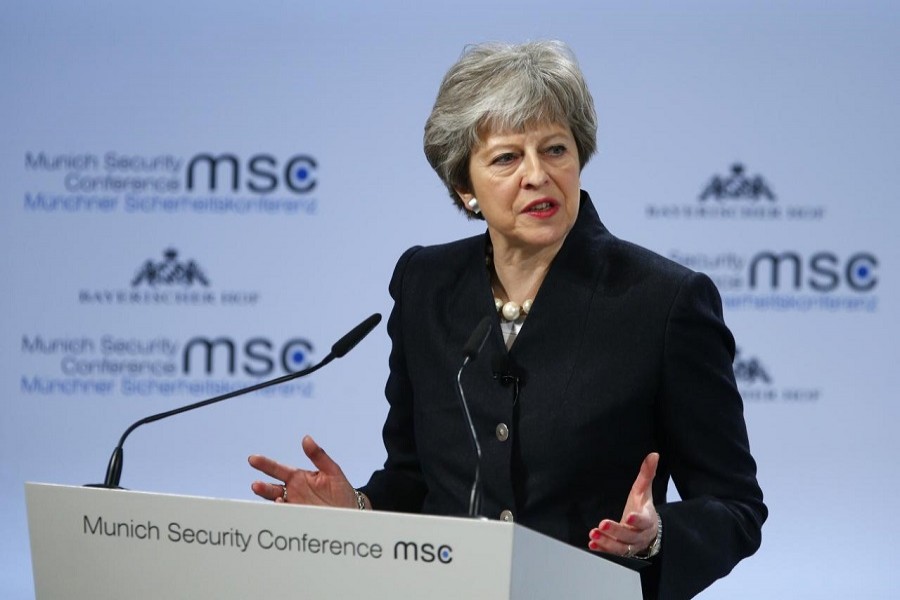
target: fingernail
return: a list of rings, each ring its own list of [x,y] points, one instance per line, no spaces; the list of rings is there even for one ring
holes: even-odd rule
[[[597,550],[599,549],[599,545],[597,542],[593,541],[590,541],[588,547],[589,545],[589,549],[593,550]]]
[[[610,526],[611,525],[607,522],[603,522],[599,528],[601,531],[605,531],[609,530]]]
[[[637,518],[633,515],[629,515],[631,516],[627,517],[626,522],[628,525],[632,525],[635,523],[636,519]]]
[[[592,540],[596,540],[600,539],[601,535],[600,531],[595,528],[591,530],[589,535]]]

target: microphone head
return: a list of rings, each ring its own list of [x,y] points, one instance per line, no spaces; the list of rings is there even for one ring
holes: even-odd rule
[[[502,385],[506,386],[513,383],[517,385],[524,382],[524,373],[514,362],[508,354],[497,354],[492,357],[491,365],[494,379],[499,381]]]
[[[341,338],[332,346],[331,353],[336,359],[344,356],[351,350],[378,325],[382,318],[381,313],[375,313],[366,319]]]
[[[481,350],[490,332],[492,318],[486,315],[479,323],[473,331],[463,348],[463,354],[465,359],[473,360]]]

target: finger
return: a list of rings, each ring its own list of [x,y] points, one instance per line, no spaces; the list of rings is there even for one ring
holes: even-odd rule
[[[629,543],[626,541],[620,541],[604,535],[596,539],[591,539],[588,543],[588,549],[593,551],[613,554],[621,556],[632,555],[639,550],[639,543]]]
[[[274,484],[258,481],[251,483],[251,490],[257,495],[267,500],[276,500],[282,497],[284,490],[284,486],[279,484]]]
[[[633,531],[646,531],[652,527],[655,528],[656,524],[655,515],[652,515],[645,511],[628,513],[622,521],[625,525]]]
[[[598,526],[589,532],[589,537],[593,540],[600,540],[604,538],[608,538],[614,541],[626,544],[637,544],[642,542],[647,537],[648,529],[638,529],[610,520],[604,520]]]
[[[315,442],[311,436],[307,435],[302,439],[302,445],[304,452],[318,470],[327,475],[343,477],[343,472],[337,463],[333,461],[327,453]]]
[[[656,520],[651,523],[649,519],[641,518],[639,522],[636,518],[633,524],[625,524],[605,519],[596,527],[588,532],[588,537],[593,540],[600,540],[607,538],[626,544],[632,544],[636,548],[643,548],[650,545],[656,535]]]
[[[276,479],[286,481],[296,469],[282,464],[262,455],[251,455],[248,459],[249,464],[254,468]]]
[[[619,556],[632,556],[636,551],[635,546],[626,544],[607,538],[607,541],[599,541],[591,540],[588,544],[588,549],[592,551],[618,555]]]
[[[607,552],[624,554],[630,544],[634,552],[641,552],[650,546],[656,535],[655,519],[651,519],[654,525],[637,529],[633,526],[615,522],[607,519],[602,521],[597,527],[589,531],[589,549]]]
[[[648,495],[652,497],[652,482],[655,477],[660,455],[654,451],[646,456],[641,465],[639,473],[632,487],[632,494]]]

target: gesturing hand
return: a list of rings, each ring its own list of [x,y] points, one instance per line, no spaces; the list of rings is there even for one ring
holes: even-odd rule
[[[283,465],[269,458],[259,455],[251,455],[248,460],[252,467],[284,483],[270,483],[256,481],[250,486],[253,492],[264,499],[281,502],[339,507],[357,507],[356,495],[353,487],[349,482],[341,469],[313,439],[308,435],[303,438],[301,445],[305,454],[318,470],[311,471]]]
[[[659,459],[659,453],[650,453],[643,461],[638,475],[630,491],[620,522],[605,519],[589,532],[590,540],[588,546],[590,550],[598,551],[625,556],[630,556],[645,551],[655,540],[657,533],[657,513],[653,503],[652,486]]]

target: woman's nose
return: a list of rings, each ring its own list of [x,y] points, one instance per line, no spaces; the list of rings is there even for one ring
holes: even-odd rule
[[[540,156],[535,153],[526,153],[522,164],[524,170],[522,178],[522,185],[525,187],[539,187],[547,181],[547,175],[542,162]]]

